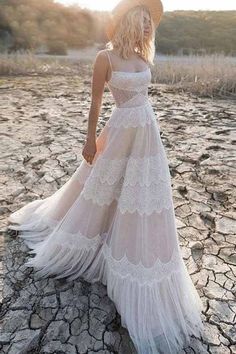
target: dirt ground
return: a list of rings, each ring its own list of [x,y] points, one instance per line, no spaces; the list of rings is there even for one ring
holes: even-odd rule
[[[236,329],[235,325],[236,313],[235,297],[236,293],[235,212],[235,150],[236,138],[234,129],[235,111],[235,102],[228,100],[213,100],[196,97],[192,95],[173,93],[166,87],[151,83],[149,93],[160,127],[162,140],[168,157],[170,170],[172,176],[173,194],[179,237],[183,257],[196,287],[203,300],[205,308],[202,315],[205,326],[204,338],[193,341],[192,348],[187,349],[182,353],[192,353],[231,354],[236,353]],[[43,353],[57,352],[55,348],[60,336],[59,330],[48,330],[58,324],[58,319],[52,310],[59,304],[51,303],[52,315],[45,320],[47,324],[28,327],[19,320],[17,326],[13,319],[16,314],[18,319],[32,316],[32,312],[22,301],[22,293],[27,282],[26,276],[19,271],[24,258],[22,249],[17,248],[15,243],[4,237],[9,213],[17,209],[35,198],[44,198],[50,195],[68,180],[82,160],[81,151],[87,128],[88,111],[91,98],[89,77],[75,77],[53,76],[51,77],[18,77],[4,78],[0,87],[1,159],[0,163],[1,175],[1,203],[0,212],[1,234],[1,257],[6,253],[4,270],[1,271],[2,329],[0,344],[4,353],[18,353],[15,348],[22,348],[19,343],[24,343],[26,349],[33,332],[38,352]],[[109,118],[114,104],[111,94],[106,90],[98,123],[98,134]],[[120,340],[111,339],[108,345],[103,336],[104,350],[98,353],[125,353],[125,349],[121,346]],[[72,353],[84,353],[70,338],[60,348],[61,352]],[[68,326],[65,317],[60,317],[62,326]],[[49,347],[48,337],[54,341],[55,347]],[[91,353],[95,352],[96,343],[91,344]],[[24,330],[23,340],[19,341],[19,333]],[[70,328],[68,336],[73,336]],[[38,310],[34,308],[35,317]],[[50,295],[55,295],[52,289]]]

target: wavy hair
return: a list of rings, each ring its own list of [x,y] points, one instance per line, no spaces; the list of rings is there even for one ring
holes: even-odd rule
[[[155,27],[152,18],[149,13],[148,8],[143,5],[138,5],[129,10],[121,19],[115,31],[114,35],[110,41],[106,44],[106,48],[111,49],[116,49],[117,53],[124,59],[128,59],[129,55],[134,51],[138,54],[147,62],[153,65],[153,62],[155,54]],[[149,15],[151,20],[151,32],[147,39],[144,36],[143,29],[143,22],[145,13]]]

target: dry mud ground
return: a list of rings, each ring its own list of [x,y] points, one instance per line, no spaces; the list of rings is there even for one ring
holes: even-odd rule
[[[49,196],[68,180],[81,161],[81,150],[87,127],[88,110],[90,101],[90,83],[87,77],[52,76],[48,77],[21,77],[3,78],[0,87],[1,157],[1,205],[0,209],[1,235],[1,257],[3,264],[1,279],[1,324],[0,345],[1,353],[111,353],[128,354],[134,352],[126,330],[120,328],[120,319],[103,285],[78,281],[69,284],[51,279],[35,281],[32,270],[24,268],[23,264],[27,257],[27,248],[16,236],[6,233],[8,214],[32,200]],[[236,293],[235,216],[234,210],[236,177],[235,170],[235,148],[236,140],[233,129],[235,122],[235,102],[228,100],[212,100],[172,92],[167,87],[151,84],[149,92],[160,126],[162,139],[167,153],[172,179],[174,202],[182,254],[194,283],[202,298],[205,307],[202,316],[205,326],[204,338],[193,339],[191,346],[182,353],[195,353],[228,354],[236,353],[236,310],[235,297]],[[98,123],[98,133],[107,121],[114,104],[110,93],[106,90]]]

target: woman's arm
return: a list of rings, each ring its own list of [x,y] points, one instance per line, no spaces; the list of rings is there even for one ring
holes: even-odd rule
[[[82,154],[88,163],[92,163],[92,161],[97,150],[96,147],[96,128],[98,119],[100,112],[102,101],[105,83],[106,81],[109,64],[106,53],[103,51],[99,51],[96,56],[93,69],[92,84],[91,104],[90,107],[88,121],[88,127],[86,141],[83,149]]]

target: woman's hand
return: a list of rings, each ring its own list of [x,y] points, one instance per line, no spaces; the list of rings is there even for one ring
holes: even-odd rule
[[[92,162],[97,151],[96,143],[96,139],[87,139],[84,146],[82,153],[82,155],[88,163],[92,164]]]

